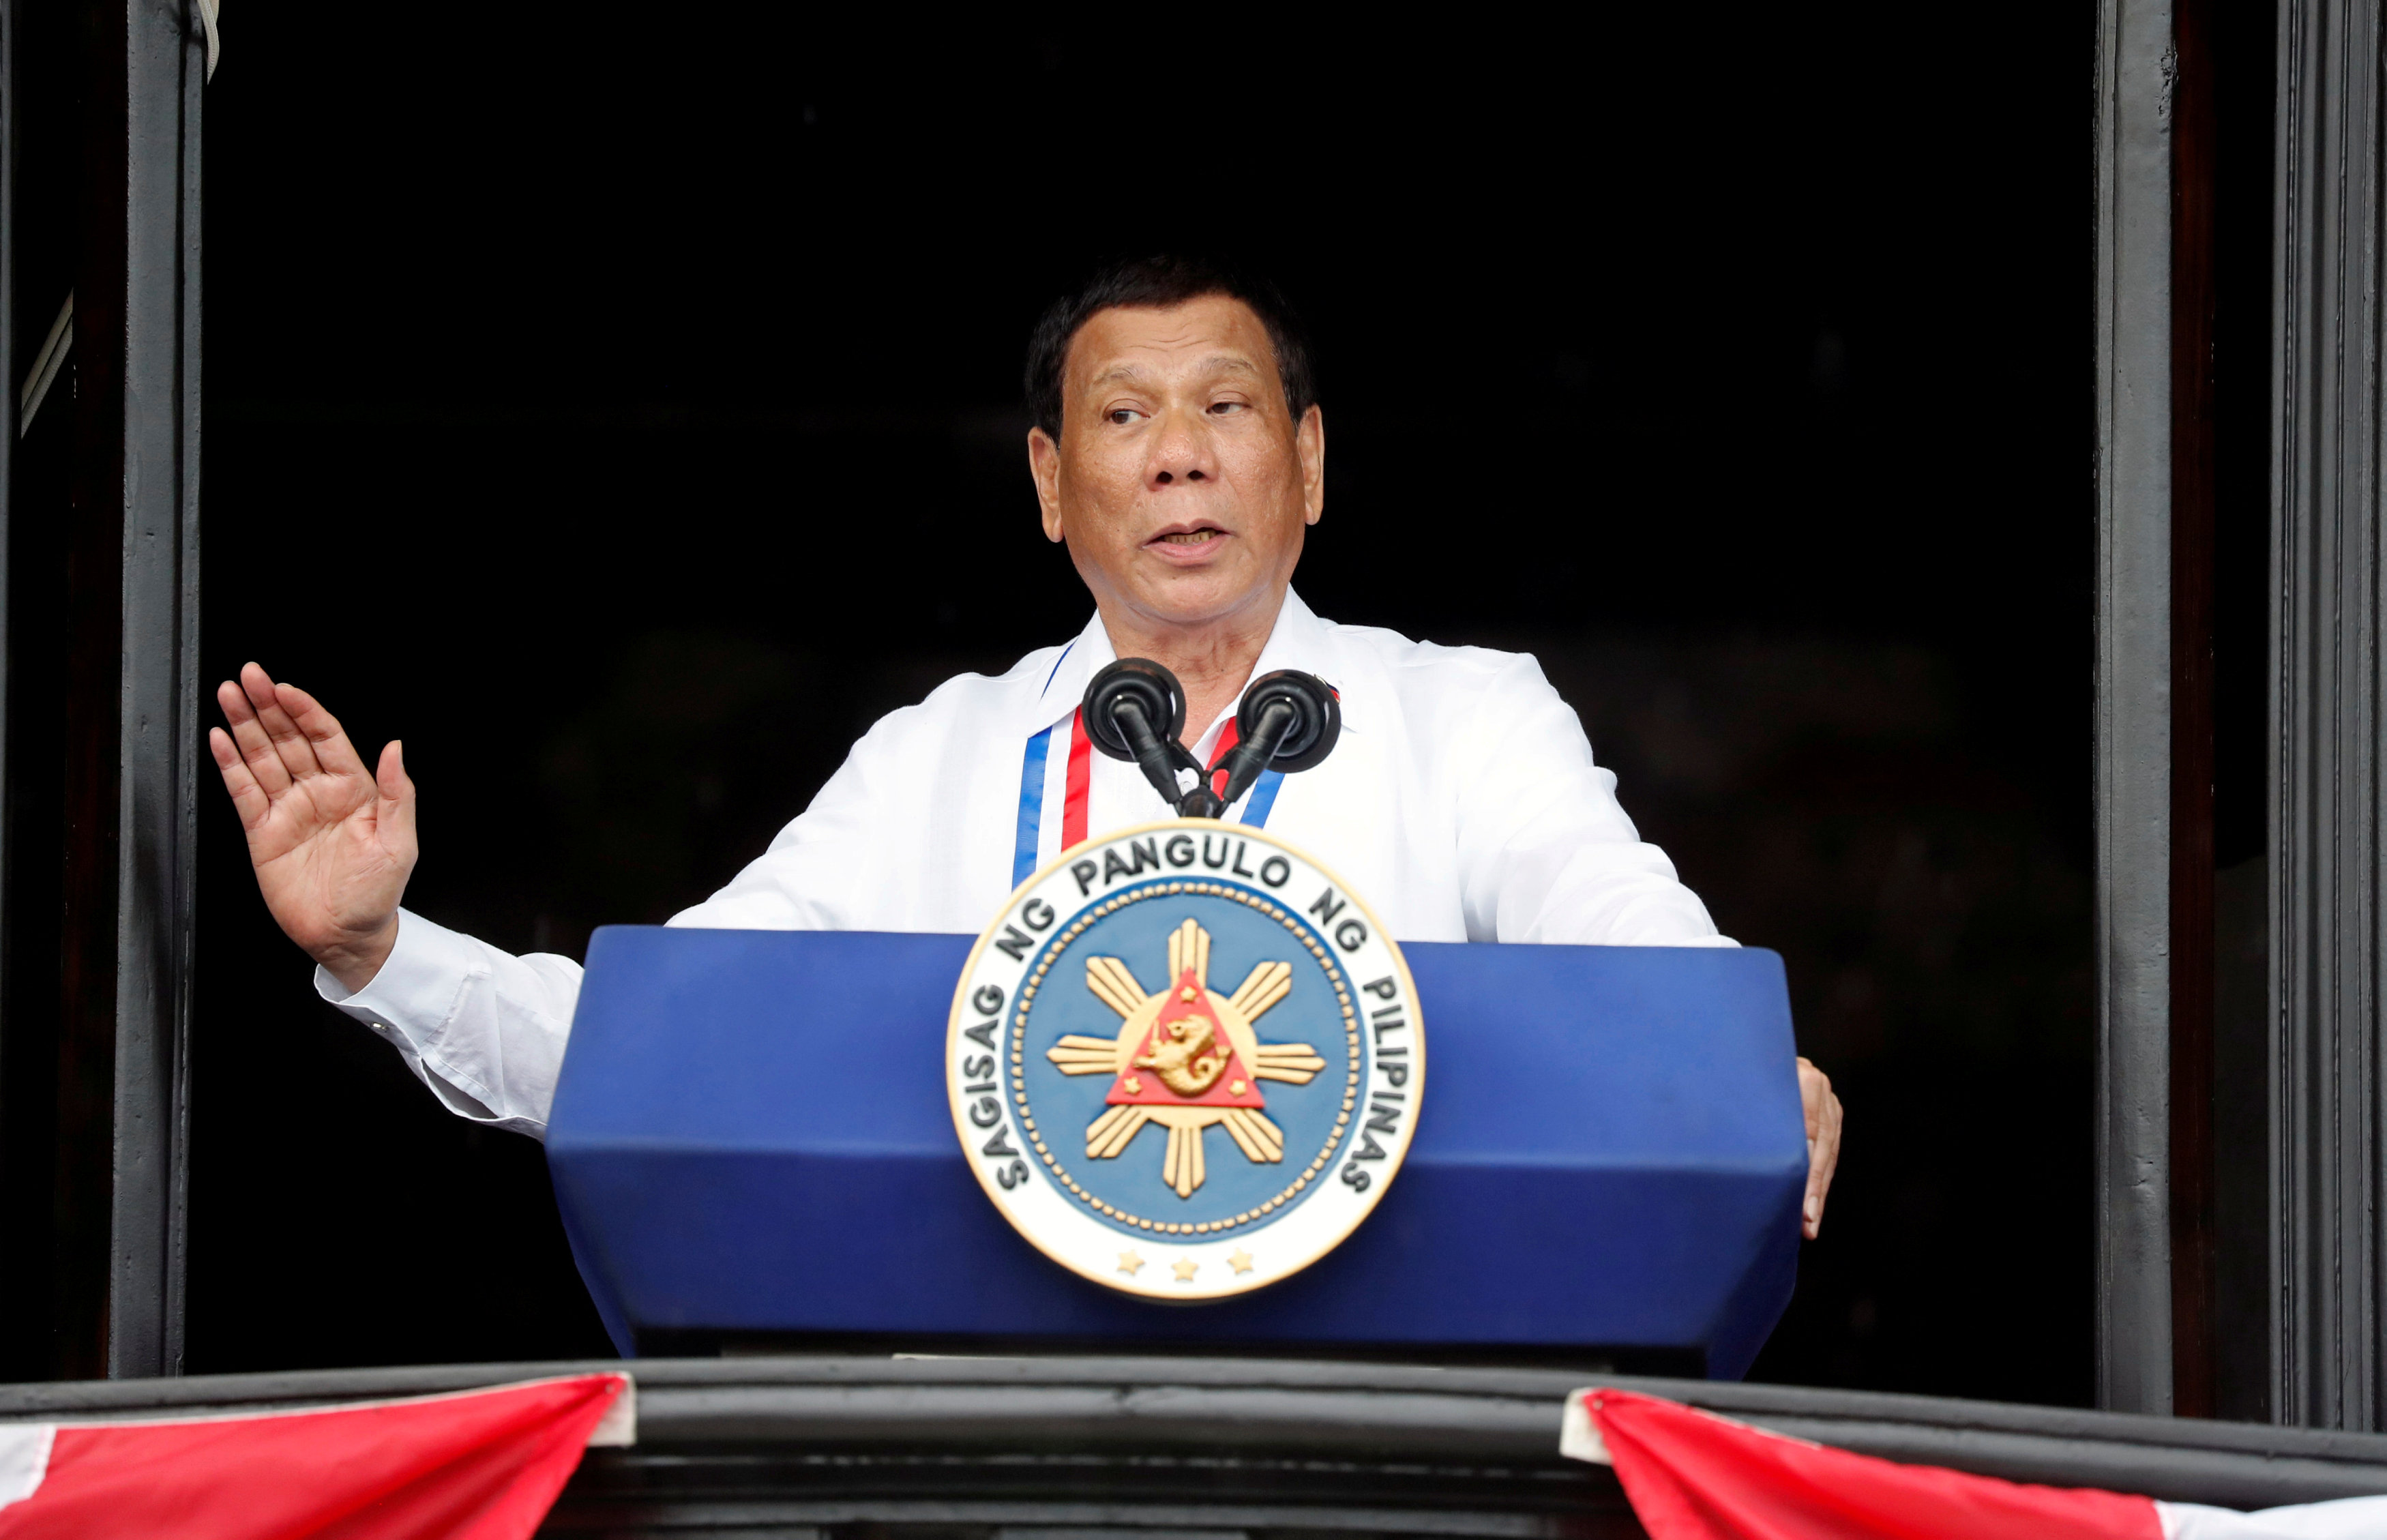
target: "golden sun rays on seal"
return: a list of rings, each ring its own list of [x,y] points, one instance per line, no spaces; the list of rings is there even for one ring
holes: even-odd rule
[[[1306,1085],[1327,1065],[1308,1043],[1261,1043],[1251,1024],[1291,992],[1292,964],[1276,961],[1258,964],[1231,995],[1220,995],[1206,985],[1210,934],[1190,917],[1168,940],[1168,985],[1149,993],[1121,958],[1096,956],[1087,960],[1087,987],[1123,1018],[1116,1040],[1065,1034],[1047,1053],[1048,1060],[1068,1076],[1108,1074],[1115,1079],[1104,1111],[1086,1130],[1088,1157],[1105,1160],[1120,1155],[1149,1122],[1168,1129],[1161,1180],[1183,1200],[1203,1184],[1206,1172],[1203,1139],[1210,1125],[1223,1125],[1240,1151],[1254,1163],[1282,1163],[1285,1136],[1267,1116],[1259,1080]]]

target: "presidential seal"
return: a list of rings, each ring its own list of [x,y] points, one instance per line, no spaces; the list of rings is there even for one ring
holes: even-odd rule
[[[1398,1170],[1414,1130],[1424,1081],[1424,1032],[1400,951],[1361,901],[1316,863],[1263,830],[1194,818],[1146,825],[1071,850],[1019,888],[976,945],[954,994],[946,1065],[954,1126],[985,1193],[1028,1241],[1074,1272],[1125,1293],[1172,1300],[1221,1299],[1280,1281],[1324,1256],[1363,1221]]]

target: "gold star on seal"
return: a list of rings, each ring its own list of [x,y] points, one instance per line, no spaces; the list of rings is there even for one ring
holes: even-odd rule
[[[1239,1248],[1229,1256],[1229,1263],[1236,1273],[1244,1274],[1253,1271],[1253,1259],[1248,1253]]]
[[[1189,1260],[1181,1260],[1173,1264],[1173,1270],[1178,1281],[1191,1281],[1198,1269],[1198,1264]]]
[[[1118,1254],[1118,1270],[1134,1276],[1145,1262],[1133,1249]]]

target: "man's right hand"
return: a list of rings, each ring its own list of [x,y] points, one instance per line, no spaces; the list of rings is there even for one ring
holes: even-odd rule
[[[210,729],[209,745],[243,823],[254,868],[270,911],[284,932],[352,993],[369,983],[387,958],[397,938],[398,906],[417,856],[414,788],[403,771],[400,743],[394,740],[383,750],[377,776],[369,773],[338,722],[304,690],[272,681],[259,664],[245,664],[239,681],[221,684],[217,697],[231,729]]]

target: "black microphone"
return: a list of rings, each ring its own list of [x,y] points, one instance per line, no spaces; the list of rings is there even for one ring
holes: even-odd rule
[[[1331,753],[1340,737],[1339,700],[1332,688],[1312,675],[1286,669],[1265,675],[1247,686],[1237,713],[1238,743],[1223,761],[1229,776],[1221,798],[1222,807],[1233,804],[1265,768],[1291,774],[1316,766]]]
[[[1093,675],[1081,701],[1082,715],[1089,739],[1108,757],[1136,763],[1156,790],[1183,817],[1219,818],[1266,768],[1290,774],[1316,766],[1332,751],[1340,735],[1340,703],[1332,689],[1313,675],[1294,670],[1276,671],[1251,682],[1237,712],[1238,742],[1222,763],[1228,776],[1223,796],[1211,789],[1212,775],[1181,744],[1187,703],[1181,683],[1167,667],[1151,660],[1133,658],[1116,661]],[[1181,771],[1194,772],[1194,787],[1181,789]]]
[[[1170,670],[1152,660],[1127,657],[1105,666],[1092,678],[1082,700],[1082,716],[1089,739],[1108,757],[1136,763],[1156,790],[1182,816],[1217,816],[1217,811],[1205,805],[1216,801],[1202,783],[1202,767],[1181,744],[1187,705],[1181,685]],[[1193,769],[1197,782],[1192,793],[1181,789],[1180,770]]]

